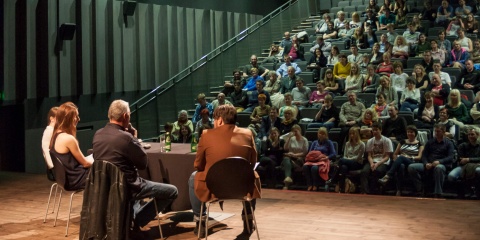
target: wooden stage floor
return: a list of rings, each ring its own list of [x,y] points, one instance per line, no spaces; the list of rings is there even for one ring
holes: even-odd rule
[[[480,202],[473,200],[420,199],[408,197],[385,196],[278,190],[265,189],[263,193],[263,199],[258,200],[256,213],[261,239],[281,240],[286,239],[298,240],[323,239],[471,239],[480,239]],[[50,184],[44,175],[4,172],[0,172],[0,239],[78,239],[82,195],[75,196],[68,238],[64,236],[67,216],[69,195],[63,195],[57,226],[53,227],[54,214],[49,214],[45,225],[43,221]],[[246,239],[237,237],[242,230],[242,223],[240,218],[241,202],[225,202],[224,211],[236,215],[224,220],[214,228],[210,239]],[[168,239],[195,239],[191,225],[179,224],[167,220],[162,222],[162,228]],[[157,221],[153,221],[143,229],[147,239],[159,239],[158,227]],[[221,212],[219,205],[214,205],[211,211]],[[256,239],[255,232],[249,239]]]

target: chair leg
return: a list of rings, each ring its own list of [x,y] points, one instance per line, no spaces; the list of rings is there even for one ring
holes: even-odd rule
[[[55,185],[55,193],[53,205],[54,207],[55,205],[57,198],[56,199],[58,190],[58,185],[59,184],[55,183],[56,187]],[[52,213],[54,213],[54,208],[52,209]]]
[[[209,215],[209,211],[211,204],[211,203],[210,201],[207,207],[207,213],[205,221],[206,225],[205,223],[205,240],[208,240],[208,227]]]
[[[157,199],[153,198],[156,214],[157,219],[158,221],[158,225],[161,239],[164,239],[162,230],[161,226],[161,222],[159,216],[158,217],[159,213],[157,205],[156,200]]]
[[[84,191],[82,190],[78,191],[76,191],[71,194],[69,208],[68,217],[67,221],[66,230],[65,237],[69,236],[68,235],[68,231],[70,218],[72,205],[73,197],[75,194],[81,191]]]
[[[61,202],[63,190],[61,189],[59,197],[59,201],[57,207],[57,211],[54,223],[54,228],[56,225],[57,219],[58,217],[59,209]]]
[[[259,235],[259,231],[255,216],[254,211],[254,210],[251,204],[250,205],[252,216],[253,223],[255,227],[255,230],[257,234],[257,239],[260,239]]]
[[[201,222],[202,224],[202,218],[203,208],[204,204],[202,202],[201,207],[199,221],[199,227],[197,239],[201,239],[200,237],[200,233],[201,233],[200,229],[202,225]]]
[[[53,183],[51,187],[49,197],[48,199],[46,211],[43,223],[47,222],[46,221],[46,219],[48,212],[50,204],[51,197],[53,189],[57,184],[58,183]],[[52,213],[54,212],[55,206],[55,200],[54,198],[53,209],[52,207],[53,211]],[[55,199],[56,197],[56,191],[55,193]]]

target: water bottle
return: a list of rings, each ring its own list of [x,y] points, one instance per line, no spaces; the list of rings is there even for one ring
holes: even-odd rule
[[[197,150],[197,142],[195,134],[192,136],[191,145],[191,152],[196,152]]]
[[[166,132],[165,143],[165,150],[166,152],[170,152],[171,150],[171,137],[170,132]]]

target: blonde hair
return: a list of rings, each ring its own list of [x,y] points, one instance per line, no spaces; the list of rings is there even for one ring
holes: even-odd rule
[[[321,132],[325,134],[326,135],[326,139],[328,139],[328,132],[326,128],[324,127],[320,127],[317,132],[317,134]]]
[[[370,108],[367,108],[362,114],[362,115],[361,119],[364,120],[365,118],[366,113],[369,112],[371,113],[372,119],[371,117],[372,122],[377,122],[378,120],[378,115],[376,111]]]
[[[455,108],[460,106],[462,104],[461,99],[461,94],[459,90],[457,89],[452,89],[449,94],[448,101],[448,106],[453,107]],[[451,100],[450,95],[456,95],[457,97],[458,102],[455,107],[452,102]]]
[[[349,138],[348,142],[351,142],[353,140],[357,143],[359,143],[361,141],[360,132],[360,128],[356,126],[351,128],[350,127],[349,134]],[[354,133],[355,136],[353,137],[354,139],[351,138],[350,133]]]

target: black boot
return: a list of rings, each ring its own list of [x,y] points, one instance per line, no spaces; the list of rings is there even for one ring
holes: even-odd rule
[[[242,235],[246,235],[250,236],[255,230],[255,226],[254,226],[252,218],[253,218],[251,214],[248,215],[248,220],[246,220],[244,215],[242,215],[243,224],[243,228]],[[248,221],[248,225],[250,228],[250,232],[248,229],[247,225],[247,221]]]

